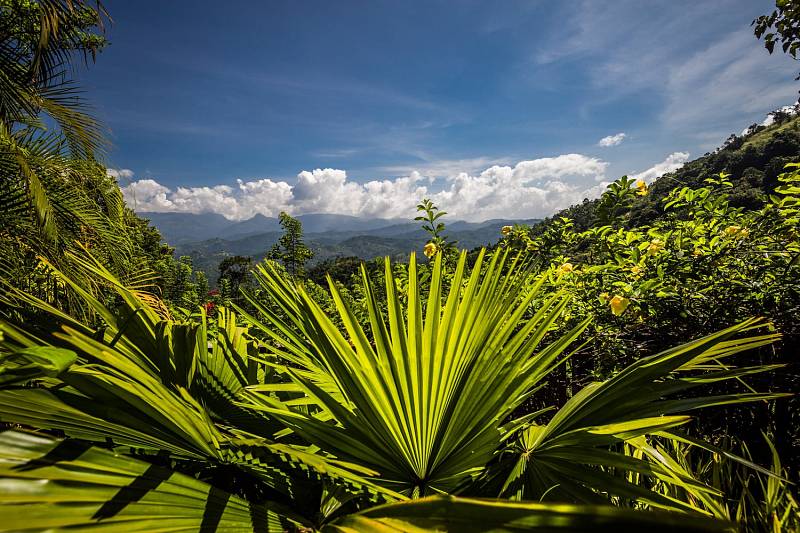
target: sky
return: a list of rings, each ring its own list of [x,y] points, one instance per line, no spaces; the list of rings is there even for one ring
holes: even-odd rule
[[[764,119],[769,111],[797,100],[800,82],[794,80],[800,65],[783,54],[770,55],[753,36],[750,21],[773,8],[771,0],[540,0],[475,1],[471,0],[346,1],[292,0],[209,2],[205,0],[104,0],[113,21],[107,31],[111,44],[80,77],[96,114],[107,127],[113,146],[107,158],[110,173],[118,178],[130,206],[139,211],[217,212],[233,220],[264,214],[339,213],[365,217],[408,218],[421,198],[430,197],[455,219],[538,218],[601,193],[607,183],[626,173],[650,180],[720,145],[728,135]]]

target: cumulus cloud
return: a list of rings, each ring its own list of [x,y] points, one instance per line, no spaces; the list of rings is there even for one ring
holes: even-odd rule
[[[129,179],[134,176],[134,172],[129,169],[119,169],[107,168],[107,175],[114,178],[118,180],[123,179]]]
[[[547,216],[565,207],[600,195],[610,181],[606,177],[608,162],[581,154],[565,154],[560,156],[521,161],[514,165],[493,165],[479,172],[462,172],[443,179],[435,180],[416,171],[399,178],[361,182],[350,181],[345,170],[328,168],[300,172],[293,183],[268,179],[238,180],[236,186],[220,185],[209,187],[180,187],[171,189],[150,178],[133,181],[122,189],[128,205],[138,211],[181,212],[195,213],[214,212],[235,220],[250,218],[257,213],[273,217],[283,210],[295,215],[310,213],[333,213],[367,217],[396,218],[411,218],[415,213],[415,206],[424,197],[429,197],[455,219],[477,221],[495,218],[537,218]],[[667,157],[664,161],[634,176],[649,181],[682,165],[689,157],[689,153],[677,152]]]
[[[217,213],[233,220],[244,220],[258,213],[275,218],[282,210],[293,214],[314,213],[331,213],[373,217],[406,217],[413,213],[416,203],[429,192],[423,184],[429,181],[418,173],[397,179],[360,183],[349,181],[345,171],[327,168],[299,172],[295,184],[267,179],[237,180],[237,186],[219,185],[211,187],[179,187],[173,190],[151,179],[137,180],[121,188],[127,204],[138,212],[156,212]]]
[[[122,187],[123,195],[127,204],[134,210],[149,211],[154,211],[158,212],[178,210],[172,200],[168,199],[167,195],[173,193],[170,189],[160,184],[152,179],[141,179]]]
[[[621,132],[617,134],[604,137],[598,142],[598,146],[605,147],[617,146],[617,145],[621,144],[626,137],[626,133]]]
[[[568,154],[555,157],[518,162],[515,166],[492,166],[476,176],[464,173],[448,179],[448,186],[431,197],[435,202],[457,217],[469,220],[481,220],[495,218],[530,218],[547,216],[560,209],[580,201],[589,195],[596,186],[586,188],[587,181],[604,181],[607,163],[598,159],[578,154]]]
[[[689,159],[689,152],[674,152],[666,157],[665,160],[640,173],[632,175],[631,177],[638,180],[640,179],[648,183],[649,183],[667,173],[675,171],[684,165]]]

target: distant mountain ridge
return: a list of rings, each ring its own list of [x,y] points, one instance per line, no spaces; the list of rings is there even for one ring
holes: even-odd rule
[[[195,268],[204,271],[212,282],[216,281],[218,265],[226,257],[234,255],[248,256],[256,260],[262,259],[283,233],[278,220],[258,214],[244,221],[231,221],[217,214],[165,213],[141,212],[140,216],[149,220],[161,233],[165,241],[175,247],[177,256],[191,256]],[[296,217],[302,222],[305,240],[315,253],[311,265],[331,258],[355,256],[365,260],[386,256],[398,259],[406,258],[410,252],[421,250],[430,236],[421,229],[419,223],[402,219],[361,218],[334,214],[309,214]],[[538,219],[516,220],[495,219],[482,222],[453,221],[447,224],[447,235],[458,243],[459,247],[468,249],[496,243],[500,237],[500,229],[505,225],[538,223]]]
[[[191,242],[197,242],[215,238],[236,239],[264,233],[281,231],[278,218],[267,217],[262,214],[257,214],[246,220],[232,221],[217,213],[139,212],[138,216],[150,220],[151,224],[159,229],[165,241],[173,246]],[[331,214],[307,214],[296,217],[302,222],[305,233],[321,233],[329,231],[366,231],[403,223],[406,219],[361,218],[347,215]]]

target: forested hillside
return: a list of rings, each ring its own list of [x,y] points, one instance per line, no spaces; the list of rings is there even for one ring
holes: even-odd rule
[[[422,250],[428,235],[415,223],[364,219],[353,228],[351,217],[328,215],[329,223],[322,224],[314,220],[315,215],[302,215],[296,218],[302,225],[308,244],[314,255],[308,262],[312,265],[342,257],[354,257],[364,260],[387,257],[402,261],[410,252]],[[247,221],[245,235],[235,233],[243,230],[241,222],[224,231],[226,237],[195,241],[180,240],[176,243],[174,255],[190,257],[194,269],[205,273],[209,280],[215,281],[219,273],[219,266],[227,257],[244,256],[255,262],[262,260],[281,236],[280,227],[274,220],[261,217]],[[495,244],[500,239],[500,228],[513,223],[533,224],[537,220],[492,220],[479,223],[457,222],[450,225],[451,236],[465,249]],[[274,229],[268,232],[262,231],[265,227]],[[252,224],[257,219],[258,225]],[[189,224],[183,227],[193,227]]]
[[[800,117],[778,109],[774,114],[774,123],[768,126],[752,125],[740,135],[732,134],[723,146],[714,151],[687,163],[678,170],[664,175],[649,186],[649,194],[635,199],[626,214],[625,219],[628,226],[647,224],[665,215],[662,199],[676,188],[681,186],[696,187],[702,186],[705,179],[722,172],[729,174],[734,187],[730,200],[731,206],[755,209],[764,206],[764,195],[772,192],[779,185],[778,176],[783,173],[786,164],[796,162],[800,149]],[[556,214],[536,229],[543,232],[548,224],[562,217],[569,217],[578,228],[585,229],[598,222],[600,199],[586,200],[581,204],[573,206]]]
[[[766,316],[784,336],[767,350],[758,352],[749,362],[777,364],[782,369],[761,384],[786,390],[794,388],[800,379],[796,356],[800,333],[796,318],[800,312],[800,249],[796,225],[796,201],[784,195],[798,194],[796,165],[800,156],[800,118],[778,111],[775,123],[766,127],[752,125],[744,136],[732,135],[724,146],[647,185],[624,177],[611,185],[601,198],[573,206],[536,225],[513,227],[499,247],[527,250],[539,265],[549,265],[556,270],[550,282],[576,295],[574,322],[587,314],[594,316],[590,357],[576,360],[565,381],[566,386],[582,373],[587,377],[611,370],[643,348],[658,351],[684,339],[711,333],[746,316]],[[796,472],[799,466],[800,442],[796,398],[762,410],[721,409],[717,417],[709,417],[714,433],[748,439],[766,421],[774,425],[775,444]]]

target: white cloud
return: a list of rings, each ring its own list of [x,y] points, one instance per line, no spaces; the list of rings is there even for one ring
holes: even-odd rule
[[[543,158],[520,162],[514,166],[492,166],[476,176],[464,173],[448,179],[448,187],[431,196],[435,202],[457,218],[472,220],[482,220],[494,218],[533,218],[544,217],[594,194],[595,186],[587,187],[587,182],[604,180],[607,163],[598,159],[578,154],[567,154],[551,158]]]
[[[122,188],[123,195],[127,204],[133,209],[139,211],[174,211],[178,210],[173,202],[166,196],[171,193],[170,189],[151,179],[143,179],[132,182]]]
[[[276,216],[283,210],[289,211],[292,197],[292,187],[286,182],[267,179],[244,181],[240,179],[235,193],[236,203],[231,215],[225,215],[232,219],[241,219],[250,217],[257,213],[261,213],[267,216]]]
[[[462,172],[437,181],[414,170],[404,177],[361,183],[349,180],[345,171],[340,169],[318,169],[300,172],[294,184],[270,179],[238,180],[237,186],[221,185],[210,187],[179,187],[173,190],[151,179],[134,181],[122,188],[126,201],[137,211],[211,212],[218,213],[230,219],[247,219],[258,213],[273,217],[283,210],[293,214],[316,213],[333,213],[367,217],[394,218],[410,218],[414,216],[416,204],[424,197],[429,197],[454,219],[476,221],[494,218],[535,218],[544,217],[583,200],[598,197],[609,183],[606,174],[608,163],[600,159],[574,153],[517,162],[514,166],[495,164],[479,172]],[[690,155],[685,152],[676,152],[667,157],[664,161],[634,176],[649,181],[682,165]]]
[[[129,169],[116,169],[108,168],[106,172],[108,176],[112,177],[118,180],[123,179],[129,179],[134,176],[134,172]]]
[[[675,152],[667,156],[665,160],[642,172],[630,176],[638,181],[640,179],[649,183],[653,181],[664,174],[675,171],[684,165],[689,159],[689,152]]]
[[[617,134],[604,137],[598,142],[598,146],[605,147],[617,146],[617,145],[621,144],[626,137],[626,133],[621,132]]]

